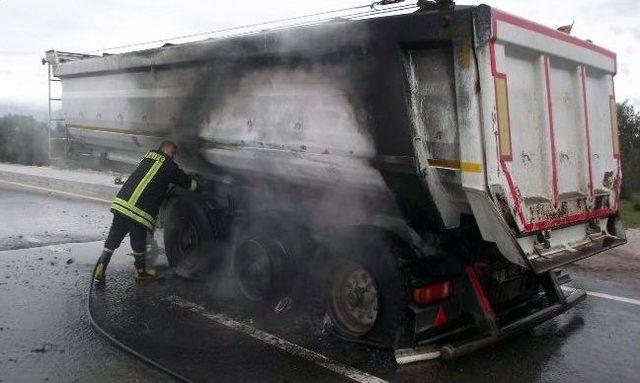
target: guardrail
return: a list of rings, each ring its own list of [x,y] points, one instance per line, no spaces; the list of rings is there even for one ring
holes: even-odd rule
[[[121,186],[113,184],[115,176],[106,174],[69,170],[8,164],[0,164],[0,184],[7,184],[25,188],[38,192],[92,200],[107,203],[111,203]]]

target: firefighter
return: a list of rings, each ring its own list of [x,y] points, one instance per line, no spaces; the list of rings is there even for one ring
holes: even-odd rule
[[[113,214],[113,221],[101,255],[95,270],[94,277],[96,282],[101,282],[105,280],[106,269],[113,253],[120,245],[126,234],[129,233],[134,263],[134,276],[137,281],[152,279],[156,276],[155,270],[147,268],[145,262],[146,238],[148,232],[153,232],[160,205],[165,198],[170,183],[195,192],[199,185],[196,180],[183,172],[174,161],[177,151],[177,145],[170,141],[163,141],[158,150],[151,150],[142,159],[135,170],[121,188],[112,204],[110,209]]]

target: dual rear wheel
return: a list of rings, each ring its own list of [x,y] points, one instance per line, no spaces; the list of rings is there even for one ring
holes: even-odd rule
[[[300,260],[288,245],[292,242],[278,230],[279,234],[273,233],[269,236],[249,234],[239,238],[232,254],[233,270],[239,289],[248,300],[255,301],[272,301],[287,295],[293,295],[295,300],[309,301],[320,307],[309,307],[315,311],[319,309],[330,318],[329,329],[338,336],[350,340],[387,348],[394,347],[398,342],[407,306],[406,279],[399,263],[397,251],[399,247],[387,238],[374,239],[362,237],[335,238],[328,241],[331,245],[311,259]],[[292,283],[301,273],[305,275],[302,279],[303,283]]]
[[[301,260],[291,248],[292,241],[285,231],[271,225],[256,224],[238,228],[232,240],[231,248],[231,270],[239,291],[249,300],[254,302],[267,301],[287,295],[301,295],[304,301],[311,294],[321,298],[311,300],[323,306],[330,319],[330,329],[339,336],[351,340],[368,342],[383,347],[393,347],[398,339],[398,331],[402,323],[407,305],[406,282],[393,241],[383,236],[352,235],[328,240],[328,246],[311,261]],[[205,270],[204,266],[219,263],[224,256],[211,251],[207,246],[214,238],[207,216],[200,202],[189,196],[178,198],[168,210],[165,228],[165,247],[170,264],[180,276],[191,277]],[[303,272],[309,276],[305,281],[314,281],[313,286],[297,285],[292,282]],[[291,291],[295,286],[301,291]]]

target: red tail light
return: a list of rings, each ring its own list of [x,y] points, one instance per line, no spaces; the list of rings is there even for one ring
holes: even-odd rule
[[[453,283],[450,281],[444,281],[446,282],[441,282],[415,289],[413,293],[413,298],[415,302],[424,305],[433,303],[447,298],[452,295],[453,291]]]

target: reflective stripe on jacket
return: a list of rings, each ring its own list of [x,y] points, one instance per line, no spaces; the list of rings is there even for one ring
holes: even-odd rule
[[[111,206],[111,211],[125,216],[144,227],[150,231],[154,230],[159,209],[161,204],[165,197],[169,184],[174,184],[193,191],[197,188],[196,180],[183,172],[174,161],[161,151],[152,150],[147,153],[122,187]]]

